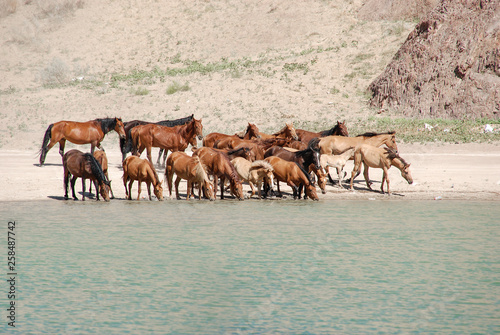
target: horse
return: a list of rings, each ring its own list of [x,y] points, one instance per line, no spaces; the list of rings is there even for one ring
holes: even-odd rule
[[[252,153],[250,148],[242,146],[236,149],[214,149],[221,152],[225,153],[228,157],[231,160],[237,157],[240,157],[249,161],[253,158]]]
[[[199,187],[199,198],[201,201],[201,187],[210,200],[215,200],[214,187],[212,183],[209,179],[205,167],[197,156],[192,157],[183,152],[172,152],[167,159],[165,170],[165,180],[168,185],[170,197],[172,200],[172,188],[173,174],[175,173],[177,176],[175,183],[176,198],[180,199],[178,187],[181,179],[187,179],[187,195],[186,200],[190,199],[193,184],[197,183]]]
[[[108,169],[108,162],[107,157],[104,151],[100,150],[96,150],[93,154],[94,158],[98,161],[107,179],[110,183],[109,188],[110,186],[111,198],[111,199],[115,199],[111,186],[111,180],[109,180]],[[92,193],[92,183],[90,183],[89,192],[90,193]]]
[[[209,147],[213,147],[216,142],[224,139],[228,139],[228,141],[235,141],[231,144],[230,148],[234,148],[238,144],[239,144],[238,140],[248,140],[254,138],[260,138],[261,136],[259,130],[255,124],[248,123],[248,125],[243,136],[241,138],[238,134],[232,135],[228,135],[220,133],[214,132],[209,134],[204,137],[203,142],[203,146]]]
[[[300,129],[296,129],[296,133],[298,136],[300,141],[307,144],[312,139],[316,137],[324,137],[334,135],[349,137],[347,129],[345,125],[345,121],[340,123],[338,120],[336,125],[330,129],[318,132],[313,132]]]
[[[329,167],[337,168],[336,169],[338,177],[338,183],[341,188],[343,188],[342,181],[346,174],[342,174],[344,167],[346,163],[354,154],[355,148],[349,148],[342,153],[338,155],[324,154],[320,156],[320,164],[327,172],[332,182],[331,176],[329,174]]]
[[[196,136],[200,141],[202,138],[202,120],[193,118],[193,120],[183,125],[173,127],[169,127],[153,124],[142,125],[134,127],[131,131],[131,135],[133,143],[133,154],[139,156],[146,148],[147,152],[147,157],[152,164],[151,147],[159,147],[165,149],[165,155],[169,149],[173,152],[178,151],[184,151],[190,143],[194,148],[196,145]]]
[[[85,179],[90,179],[94,184],[96,189],[100,190],[96,194],[96,200],[99,201],[99,193],[106,202],[110,200],[109,196],[110,184],[97,160],[89,153],[84,153],[76,149],[71,149],[63,155],[64,183],[65,194],[63,198],[68,199],[68,185],[70,177],[72,177],[71,181],[72,195],[74,200],[78,200],[76,196],[74,187],[77,178],[82,178],[82,201],[85,201]]]
[[[363,144],[367,144],[378,147],[384,144],[388,147],[396,151],[398,150],[395,137],[395,131],[391,131],[386,133],[375,133],[371,132],[362,134],[355,137],[347,137],[334,135],[321,138],[318,144],[319,145],[321,154],[330,154],[337,155],[343,152],[349,148],[357,148]]]
[[[240,148],[244,148],[248,149],[248,159],[246,156],[245,158],[252,162],[258,160],[263,160],[264,158],[264,151],[261,146],[253,142],[248,141],[244,141],[246,142],[240,144],[233,149],[235,151],[242,149]]]
[[[217,182],[219,177],[221,179],[220,184],[221,194],[220,198],[224,199],[224,186],[225,178],[229,178],[231,193],[240,200],[244,200],[243,190],[241,181],[234,167],[225,153],[215,150],[217,149],[206,147],[202,147],[195,150],[193,154],[194,156],[198,156],[203,164],[207,166],[208,173],[214,176],[214,189],[217,190]]]
[[[260,133],[261,137],[261,138],[265,139],[270,138],[285,138],[289,139],[298,140],[298,137],[294,128],[293,123],[286,123],[284,128],[283,128],[279,131],[271,135]]]
[[[150,124],[154,122],[143,121],[139,120],[134,120],[132,121],[124,122],[124,126],[126,137],[124,138],[120,138],[120,147],[122,154],[122,161],[124,160],[127,154],[132,151],[133,144],[130,133],[131,129],[139,125]],[[175,127],[173,126],[183,125],[192,120],[195,114],[190,115],[190,116],[177,119],[173,120],[164,120],[154,123],[156,124],[169,127]],[[158,158],[157,164],[159,164],[161,156],[163,152],[163,149],[160,149],[160,152]]]
[[[116,131],[122,139],[126,136],[122,119],[114,117],[116,118],[109,118],[97,119],[85,122],[61,121],[49,125],[45,133],[40,152],[40,166],[43,166],[47,153],[58,141],[60,146],[59,151],[60,155],[63,156],[66,140],[76,144],[91,144],[91,153],[93,153],[95,148],[96,147],[103,150],[100,143],[108,132],[112,130]]]
[[[262,160],[251,162],[241,157],[237,157],[232,160],[231,161],[235,168],[241,180],[249,183],[251,189],[251,193],[250,198],[255,195],[255,189],[254,185],[256,185],[258,193],[258,198],[262,199],[261,192],[262,181],[266,182],[271,186],[271,191],[273,186],[274,181],[273,174],[273,167],[267,162]]]
[[[381,192],[384,193],[384,180],[387,185],[387,193],[390,195],[389,181],[388,176],[388,169],[392,166],[397,167],[401,172],[402,177],[410,184],[414,183],[409,169],[410,165],[402,158],[399,155],[395,150],[388,148],[380,148],[368,145],[362,145],[354,152],[354,167],[351,176],[350,187],[353,191],[353,183],[354,177],[360,172],[361,163],[364,163],[364,177],[368,188],[372,190],[368,172],[369,167],[383,169],[383,176],[381,186]]]
[[[300,198],[299,185],[302,184],[305,186],[305,192],[307,196],[313,200],[319,200],[319,199],[316,193],[316,190],[309,177],[308,173],[301,168],[298,164],[294,162],[290,162],[275,156],[271,156],[264,159],[273,166],[274,172],[273,170],[274,175],[278,181],[286,182],[293,190],[293,195],[294,199]]]
[[[137,200],[140,199],[142,181],[146,183],[150,202],[152,200],[151,193],[151,184],[153,184],[153,192],[159,201],[163,201],[163,189],[161,185],[161,182],[155,169],[152,163],[144,159],[142,159],[136,156],[129,156],[122,162],[123,172],[123,182],[125,189],[127,199],[132,200],[131,190],[134,180],[138,180],[138,193]],[[127,191],[127,181],[129,182]]]

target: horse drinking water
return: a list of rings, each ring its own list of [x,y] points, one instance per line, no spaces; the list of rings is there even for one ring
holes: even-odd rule
[[[131,200],[131,191],[134,180],[139,181],[137,201],[140,199],[141,187],[142,182],[146,182],[149,200],[152,200],[151,193],[151,184],[153,184],[153,190],[155,195],[159,201],[163,201],[163,189],[161,185],[161,181],[158,176],[154,167],[148,160],[142,159],[136,156],[129,156],[122,162],[123,172],[123,181],[127,198],[129,200]],[[129,180],[128,189],[126,184]]]

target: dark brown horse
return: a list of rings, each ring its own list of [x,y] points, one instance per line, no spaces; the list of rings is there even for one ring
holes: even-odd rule
[[[200,160],[207,168],[207,173],[214,176],[214,190],[217,190],[217,179],[220,178],[221,198],[222,200],[224,197],[224,186],[225,178],[229,178],[231,193],[240,200],[244,199],[242,184],[240,179],[234,167],[226,154],[215,149],[207,147],[202,147],[194,151],[193,156],[198,156]]]
[[[40,167],[44,164],[45,158],[48,151],[58,142],[60,146],[59,152],[62,157],[64,154],[64,149],[66,140],[76,144],[91,144],[91,153],[94,152],[95,147],[102,149],[100,143],[108,132],[112,130],[116,131],[122,139],[126,136],[123,123],[120,118],[106,118],[102,119],[97,119],[90,121],[84,122],[64,121],[60,121],[50,125],[46,130],[40,152]]]
[[[97,151],[94,151],[93,155],[99,163],[100,164],[104,174],[109,181],[110,183],[110,187],[111,199],[114,199],[114,195],[111,186],[111,180],[109,180],[108,167],[108,162],[107,157],[104,151],[100,150],[95,150]],[[89,193],[92,193],[92,184],[91,182],[89,189]]]
[[[137,120],[129,121],[124,123],[124,127],[126,135],[126,138],[120,138],[120,147],[122,154],[122,161],[124,160],[127,154],[132,151],[133,146],[130,134],[131,129],[139,125],[152,124],[152,123],[164,126],[171,127],[183,125],[192,120],[195,114],[190,115],[190,116],[177,119],[173,120],[164,120],[157,122],[152,122]],[[158,158],[157,164],[160,164],[160,159],[164,149],[160,149],[160,152]]]
[[[196,145],[196,137],[200,140],[202,139],[202,131],[203,127],[201,121],[193,118],[193,120],[184,125],[172,127],[168,127],[154,124],[147,124],[134,127],[131,131],[131,135],[134,147],[133,151],[134,155],[140,155],[146,148],[147,152],[147,157],[152,164],[151,147],[159,147],[166,150],[165,155],[169,149],[173,152],[178,151],[184,151],[190,143],[194,148]]]
[[[103,197],[105,201],[109,201],[109,196],[110,184],[103,172],[101,166],[93,156],[89,153],[84,153],[76,149],[72,149],[63,155],[64,181],[65,199],[68,199],[68,185],[70,177],[72,177],[71,181],[72,195],[74,200],[78,200],[76,196],[74,187],[77,178],[82,178],[82,200],[85,201],[85,179],[89,179],[94,183],[96,190],[99,189],[99,191],[96,195],[96,200],[99,200],[99,193]]]
[[[259,130],[255,124],[248,123],[248,125],[242,138],[236,134],[234,135],[228,135],[214,132],[209,134],[204,137],[203,142],[203,146],[210,147],[214,147],[215,142],[225,139],[232,140],[236,143],[226,147],[233,148],[238,144],[239,144],[239,140],[248,140],[254,138],[260,138],[261,136]]]
[[[312,132],[300,129],[296,129],[296,133],[298,136],[300,141],[306,144],[308,144],[310,140],[316,137],[324,137],[334,135],[349,137],[347,129],[345,125],[345,121],[340,123],[338,120],[336,125],[330,129],[318,132]]]

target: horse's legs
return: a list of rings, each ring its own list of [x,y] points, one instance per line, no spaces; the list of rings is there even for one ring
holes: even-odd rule
[[[381,189],[382,193],[384,193],[384,180],[387,184],[387,193],[390,194],[389,181],[388,176],[388,172],[386,168],[384,166],[383,171],[383,175]]]
[[[150,202],[152,200],[151,193],[151,182],[149,181],[147,181],[146,184],[149,197]]]
[[[371,185],[372,184],[369,179],[369,171],[368,173],[369,168],[367,164],[364,164],[364,173],[363,173],[367,186],[370,190],[372,190]],[[383,186],[382,187],[383,189]],[[383,190],[382,191],[383,193]]]
[[[216,200],[217,189],[218,179],[217,175],[214,174],[214,197]]]
[[[64,155],[64,151],[66,139],[65,140],[64,138],[59,141],[60,149],[59,147],[59,152],[62,158]]]
[[[128,200],[132,200],[131,192],[133,183],[135,181],[132,179],[130,179],[128,187]]]
[[[351,174],[350,187],[351,190],[353,190],[353,181],[355,177],[359,173],[361,166],[362,161],[356,161],[355,159],[355,164]]]
[[[64,187],[65,193],[64,197],[66,201],[68,198],[68,190],[70,175],[69,171],[65,168],[64,171]]]
[[[250,198],[255,195],[255,188],[252,182],[252,181],[249,180],[248,182],[251,189],[251,193]],[[259,196],[260,199],[260,189],[258,190]]]
[[[100,196],[99,187],[97,180],[93,181],[91,179],[90,184],[91,186],[93,182],[96,190],[96,199],[98,202],[100,198],[98,197]]]
[[[163,165],[161,166],[165,166],[168,152],[168,148],[167,150],[166,148],[163,154]]]
[[[77,177],[73,176],[71,180],[72,195],[74,200],[78,200],[77,196],[76,198],[75,189],[75,185]]]
[[[141,187],[142,181],[140,178],[138,181],[138,193],[137,200],[140,200]]]
[[[181,178],[178,176],[175,181],[175,186],[176,196],[177,200],[180,200],[179,189],[178,189],[179,187],[179,183],[180,185]]]
[[[85,201],[85,187],[86,189],[85,183],[85,179],[84,177],[80,178],[82,179],[82,201]]]
[[[190,180],[187,180],[187,191],[186,200],[190,200],[190,196],[192,191],[192,184]],[[194,196],[194,193],[193,194]]]
[[[147,156],[148,160],[152,163],[150,164],[154,164],[152,160],[151,151],[152,148],[153,147],[149,146],[145,149],[147,150]]]
[[[224,199],[224,191],[225,177],[223,176],[221,176],[220,181],[220,187],[221,193],[220,198],[221,200]]]

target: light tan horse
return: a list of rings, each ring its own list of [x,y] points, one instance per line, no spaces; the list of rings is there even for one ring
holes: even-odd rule
[[[346,163],[353,155],[355,151],[355,148],[350,148],[338,155],[322,154],[320,157],[320,165],[326,170],[329,175],[329,168],[331,167],[336,169],[338,177],[338,182],[340,187],[343,188],[342,181],[346,173],[343,173],[343,170]]]
[[[131,201],[131,191],[134,180],[139,181],[137,201],[140,199],[141,187],[142,182],[146,182],[149,200],[152,200],[151,193],[151,185],[152,183],[154,188],[153,190],[155,195],[159,201],[163,200],[163,189],[159,178],[152,163],[147,160],[134,156],[129,156],[122,162],[123,172],[123,181],[127,199]],[[127,181],[129,182],[127,191]]]
[[[103,171],[110,184],[109,185],[111,195],[111,199],[114,199],[114,195],[111,186],[111,180],[109,180],[108,169],[108,162],[107,157],[104,151],[102,150],[95,150],[93,154],[94,158],[99,162]],[[92,183],[90,183],[89,192],[90,193],[92,193]]]
[[[388,148],[379,148],[368,145],[362,145],[354,152],[354,168],[351,175],[350,187],[353,191],[353,181],[355,176],[359,173],[362,162],[364,165],[364,178],[369,189],[372,190],[368,172],[369,167],[383,169],[383,177],[381,185],[381,190],[384,194],[384,180],[387,184],[387,193],[390,194],[390,191],[388,175],[388,171],[391,166],[397,167],[401,172],[402,177],[410,184],[414,183],[409,169],[410,165],[393,150]]]
[[[283,128],[279,131],[271,135],[265,134],[261,132],[260,134],[262,139],[273,138],[285,138],[289,139],[298,140],[299,138],[292,123],[286,123],[284,128]]]
[[[314,185],[312,184],[307,172],[303,171],[301,167],[295,162],[290,162],[275,156],[271,156],[264,159],[268,162],[273,166],[274,171],[273,172],[277,180],[277,182],[281,181],[287,183],[293,190],[293,194],[295,200],[298,197],[300,199],[299,187],[300,183],[304,185],[306,195],[313,200],[319,200]]]
[[[265,161],[261,160],[251,162],[241,157],[235,157],[231,162],[234,166],[241,180],[249,183],[252,192],[250,198],[255,195],[255,189],[254,184],[257,188],[258,196],[259,199],[262,198],[261,191],[262,183],[267,182],[271,187],[271,191],[274,183],[273,169],[272,165]]]
[[[363,144],[368,144],[372,146],[378,147],[384,144],[397,152],[398,149],[396,144],[395,131],[384,133],[366,133],[355,137],[333,136],[322,137],[319,142],[320,152],[322,154],[330,154],[337,155],[352,147],[353,148],[357,148]]]
[[[173,176],[175,172],[177,177],[175,183],[176,198],[180,199],[179,191],[178,189],[181,179],[187,180],[187,195],[186,200],[190,199],[193,184],[197,182],[199,189],[199,198],[201,201],[201,187],[210,200],[215,200],[215,195],[213,183],[209,179],[205,167],[197,156],[192,157],[183,152],[173,152],[168,156],[165,169],[165,179],[168,185],[170,198],[172,198],[172,188]]]

